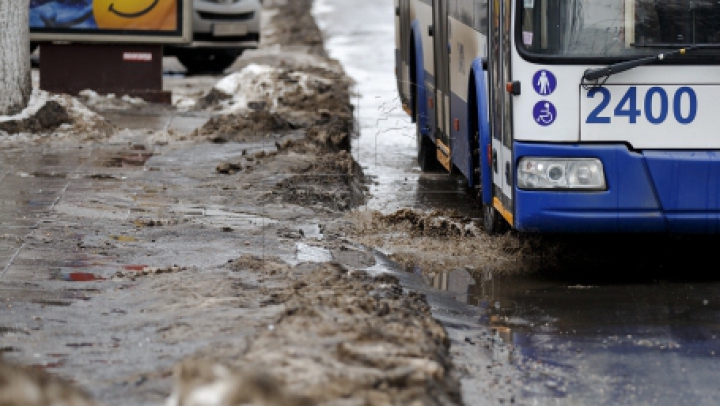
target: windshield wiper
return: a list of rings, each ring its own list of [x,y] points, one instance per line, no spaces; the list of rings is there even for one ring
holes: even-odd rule
[[[601,68],[589,69],[584,72],[583,77],[583,81],[595,81],[601,78],[606,78],[614,74],[620,73],[637,67],[655,62],[686,55],[687,53],[702,49],[707,49],[720,48],[720,44],[701,44],[687,47],[663,53],[653,56],[640,58],[632,60],[617,63]]]

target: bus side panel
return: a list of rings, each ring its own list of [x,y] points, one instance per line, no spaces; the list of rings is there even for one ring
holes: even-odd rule
[[[642,154],[630,151],[624,144],[605,145],[557,144],[528,143],[515,141],[514,146],[516,168],[520,159],[526,156],[566,157],[570,158],[587,157],[600,159],[604,167],[607,184],[607,191],[579,191],[523,190],[515,186],[515,228],[520,231],[550,233],[586,233],[659,232],[666,231],[666,220],[645,164],[645,159]]]
[[[475,92],[477,103],[477,111],[470,114],[477,114],[480,137],[479,143],[480,149],[479,160],[478,164],[481,171],[481,178],[483,183],[482,194],[482,199],[483,203],[490,205],[493,197],[492,176],[491,164],[487,153],[491,144],[490,128],[488,119],[489,115],[487,83],[487,73],[483,67],[482,58],[478,58],[473,61],[472,68],[472,74],[474,78],[475,88],[470,90]]]
[[[468,182],[472,187],[474,166],[472,160],[472,146],[474,142],[469,125],[469,113],[469,80],[474,59],[484,54],[486,38],[477,31],[471,24],[472,8],[468,1],[466,5],[458,3],[458,9],[453,11],[458,16],[448,18],[450,34],[448,44],[450,51],[449,57],[450,107],[450,124],[449,133],[451,152],[451,161],[468,180]],[[465,21],[461,21],[456,18],[465,18]]]

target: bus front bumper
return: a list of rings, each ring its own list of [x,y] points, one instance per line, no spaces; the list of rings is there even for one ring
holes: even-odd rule
[[[515,229],[526,232],[561,233],[647,233],[720,234],[720,152],[710,151],[630,151],[625,144],[544,144],[515,142],[515,164],[524,157],[595,158],[602,160],[607,186],[605,191],[523,190],[515,187]]]

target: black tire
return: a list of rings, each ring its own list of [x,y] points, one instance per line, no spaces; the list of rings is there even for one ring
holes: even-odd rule
[[[498,211],[491,205],[486,204],[482,203],[483,219],[483,226],[487,234],[492,235],[501,234],[508,230],[508,226],[504,219]]]
[[[509,225],[498,211],[492,206],[483,202],[482,190],[484,186],[480,167],[473,168],[474,183],[476,187],[475,195],[478,203],[482,208],[483,220],[483,227],[486,233],[490,235],[494,235],[504,233],[509,229]],[[474,136],[472,141],[473,158],[473,162],[477,162],[481,153],[479,128],[476,123],[473,123],[474,131]],[[487,187],[492,187],[491,182]]]
[[[214,51],[194,50],[179,53],[177,56],[178,59],[185,67],[189,74],[221,74],[234,63],[238,55],[227,52],[219,51]]]

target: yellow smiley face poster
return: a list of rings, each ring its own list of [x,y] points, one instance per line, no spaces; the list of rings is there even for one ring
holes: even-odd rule
[[[98,29],[127,30],[146,30],[173,31],[177,29],[178,0],[93,0],[93,13]]]

